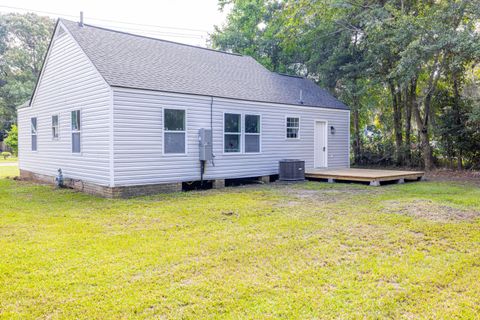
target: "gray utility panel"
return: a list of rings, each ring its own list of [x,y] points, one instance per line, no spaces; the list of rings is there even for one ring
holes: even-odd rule
[[[198,135],[199,143],[199,160],[205,161],[209,161],[213,160],[212,138],[212,130],[210,129],[201,128],[200,130],[199,128],[199,137]]]

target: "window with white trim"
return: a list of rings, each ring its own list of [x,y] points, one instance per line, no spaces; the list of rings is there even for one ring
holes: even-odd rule
[[[57,140],[59,136],[59,124],[58,115],[53,115],[52,118],[52,138],[53,140]]]
[[[71,112],[71,124],[72,146],[72,153],[80,153],[81,151],[81,115],[80,110],[75,110]]]
[[[241,114],[225,113],[224,116],[224,153],[241,153]]]
[[[37,151],[37,119],[38,118],[35,117],[31,118],[31,151]]]
[[[181,109],[164,109],[164,154],[186,154],[186,111]]]
[[[298,139],[299,137],[300,119],[297,117],[287,117],[286,120],[286,138],[289,139]]]
[[[261,128],[260,115],[250,115],[246,114],[244,121],[244,139],[245,153],[260,153],[260,140]]]

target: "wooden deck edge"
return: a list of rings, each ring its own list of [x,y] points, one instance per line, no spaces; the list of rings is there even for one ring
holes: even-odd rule
[[[424,176],[424,174],[411,174],[409,175],[396,176],[388,177],[384,177],[376,179],[374,180],[381,181],[389,181],[401,179],[412,180],[418,179]]]
[[[342,176],[326,174],[306,173],[305,176],[306,178],[329,179],[348,181],[354,181],[367,182],[376,181],[380,182],[391,181],[400,180],[398,179],[414,180],[423,177],[424,173],[418,174],[394,175],[386,177],[364,177],[346,176]]]
[[[305,176],[312,175],[316,175],[332,177],[345,177],[343,176],[362,178],[370,179],[387,178],[395,177],[414,176],[422,176],[426,173],[422,172],[409,172],[402,174],[393,174],[386,176],[375,176],[365,175],[359,176],[357,175],[351,176],[347,174],[343,175],[342,173],[341,175],[337,174],[322,172],[305,172]]]

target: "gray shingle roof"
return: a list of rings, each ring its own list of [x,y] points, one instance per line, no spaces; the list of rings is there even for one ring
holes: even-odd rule
[[[303,105],[308,106],[342,109],[348,109],[348,107],[311,81],[305,78],[283,75],[269,71],[251,57],[228,53],[162,40],[154,39],[88,25],[80,27],[78,23],[62,19],[61,23],[66,27],[108,83],[113,86],[202,95],[265,102],[300,105],[300,91],[302,91]]]

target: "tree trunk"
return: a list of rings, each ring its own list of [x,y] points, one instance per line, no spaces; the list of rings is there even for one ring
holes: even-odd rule
[[[403,125],[402,120],[403,104],[402,91],[400,87],[399,86],[397,93],[397,111],[396,109],[397,116],[397,120],[395,132],[395,137],[397,148],[397,158],[396,160],[398,165],[400,166],[404,164],[404,160],[403,139]]]
[[[416,99],[416,79],[411,79],[410,86],[405,89],[405,135],[404,158],[407,166],[412,166],[411,157],[411,128],[412,106]]]
[[[402,165],[402,147],[403,143],[402,138],[402,126],[401,103],[401,90],[398,93],[392,80],[389,83],[392,98],[393,112],[394,127],[395,143],[395,160],[397,165]]]
[[[429,135],[428,130],[426,127],[422,127],[420,131],[420,136],[423,155],[424,164],[425,170],[429,171],[433,169],[434,165],[432,155],[432,150],[429,141]]]
[[[414,115],[417,123],[423,156],[425,170],[430,172],[434,167],[434,163],[429,138],[429,122],[431,110],[431,104],[434,92],[437,87],[438,80],[440,75],[440,71],[445,60],[445,55],[443,58],[443,62],[439,64],[440,52],[435,56],[433,65],[429,76],[427,89],[425,97],[423,100],[423,106],[424,116],[422,120],[419,104],[414,102],[413,109]]]
[[[453,104],[454,112],[454,117],[455,125],[459,130],[462,126],[460,112],[460,100],[459,83],[458,79],[457,74],[455,71],[453,74],[454,102]],[[462,151],[462,146],[458,144],[456,146],[457,152],[456,150],[457,156],[457,169],[459,170],[463,170]],[[461,138],[460,136],[460,140],[461,142]]]
[[[429,116],[431,107],[432,93],[431,90],[427,95],[424,102],[425,118],[420,129],[420,134],[423,153],[424,164],[425,166],[425,170],[429,171],[434,168],[434,164],[433,160],[432,151],[429,138]]]
[[[418,130],[423,156],[425,170],[429,171],[429,170],[433,169],[433,165],[432,152],[431,147],[429,142],[428,121],[428,117],[431,100],[431,96],[429,92],[428,95],[425,99],[425,119],[422,119],[418,103],[415,101],[412,108],[418,128]]]

